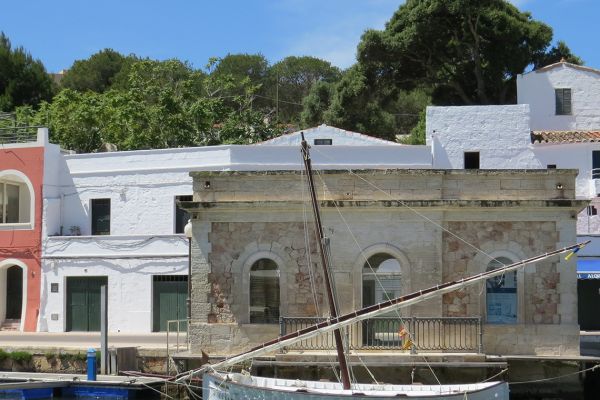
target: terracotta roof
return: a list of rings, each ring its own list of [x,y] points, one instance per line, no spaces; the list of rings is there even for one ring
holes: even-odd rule
[[[562,143],[579,143],[600,142],[600,130],[581,130],[577,131],[531,131],[531,142],[559,144]]]
[[[600,70],[593,68],[585,66],[575,64],[564,61],[560,61],[537,69],[531,72],[541,73],[558,67],[567,67],[578,70],[600,74]]]

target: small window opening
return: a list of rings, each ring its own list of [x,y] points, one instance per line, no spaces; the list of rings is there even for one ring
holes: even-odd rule
[[[332,145],[332,139],[314,139],[314,145]]]
[[[110,223],[111,207],[111,203],[110,199],[91,199],[91,223],[92,221],[91,234],[94,235],[110,235]]]
[[[264,258],[255,262],[252,266],[250,272],[250,300],[249,298],[250,323],[265,323],[263,324],[276,323],[279,321],[280,305],[279,266],[272,260]]]
[[[479,169],[480,167],[480,153],[478,152],[464,152],[464,168],[467,169]]]
[[[547,169],[556,169],[557,167],[557,165],[555,164],[548,164],[547,167]]]
[[[572,113],[571,90],[570,88],[561,88],[559,89],[555,89],[556,115],[569,115]]]
[[[595,206],[591,205],[589,206],[587,206],[587,215],[589,216],[593,216],[597,215],[597,208]]]

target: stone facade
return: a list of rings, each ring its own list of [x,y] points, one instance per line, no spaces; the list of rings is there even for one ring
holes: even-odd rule
[[[401,293],[407,293],[483,271],[493,257],[507,257],[516,261],[574,243],[576,239],[574,215],[586,204],[574,198],[575,170],[506,171],[370,170],[353,173],[345,171],[320,171],[316,177],[325,233],[330,239],[333,278],[342,314],[361,307],[363,268],[367,257],[386,252],[399,262],[401,270]],[[193,277],[191,350],[224,355],[239,351],[278,335],[278,324],[249,324],[249,273],[251,264],[261,258],[270,258],[278,264],[280,272],[280,315],[285,316],[326,316],[328,308],[323,295],[322,280],[313,232],[312,213],[301,173],[292,171],[273,172],[194,172],[194,201],[185,206],[193,213]],[[495,354],[574,354],[578,353],[576,291],[575,265],[557,257],[546,262],[530,266],[518,274],[518,324],[484,325],[484,352]],[[415,305],[401,312],[403,316],[439,317],[444,316],[485,316],[485,294],[479,285],[469,289]]]

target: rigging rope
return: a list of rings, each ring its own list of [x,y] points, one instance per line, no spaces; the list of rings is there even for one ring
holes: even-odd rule
[[[365,264],[368,265],[378,284],[389,302],[391,299],[389,295],[375,271],[365,255],[356,237],[352,231],[347,221],[341,212],[335,200],[332,200],[336,210],[353,240],[362,258],[365,260]],[[421,355],[424,361],[438,384],[442,384],[441,383],[425,356]],[[331,194],[327,185],[318,170],[316,173],[322,183],[324,190]],[[398,309],[393,309],[404,328],[406,325]],[[371,372],[363,361],[359,358],[364,367],[366,368],[370,375],[374,378]],[[407,328],[406,330],[408,333],[408,343],[410,343],[412,335]]]

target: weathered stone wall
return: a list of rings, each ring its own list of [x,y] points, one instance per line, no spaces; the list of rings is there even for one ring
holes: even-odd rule
[[[317,307],[310,280],[310,275],[305,238],[305,230],[303,222],[213,222],[209,238],[212,248],[209,258],[211,269],[208,278],[211,285],[209,300],[212,307],[208,319],[210,323],[248,322],[247,311],[249,296],[245,283],[244,274],[248,274],[250,265],[254,260],[248,263],[243,258],[249,246],[253,249],[267,249],[288,262],[281,266],[280,275],[285,277],[285,288],[280,288],[282,293],[288,293],[285,298],[286,316],[317,316]],[[315,241],[312,238],[309,247],[313,251],[310,255],[315,285],[315,293],[320,305],[322,305],[323,297],[322,275],[317,266],[318,255]]]
[[[516,261],[573,243],[576,238],[574,217],[585,203],[574,199],[574,171],[361,171],[360,176],[339,171],[323,173],[317,181],[325,234],[331,241],[332,276],[335,284],[341,314],[362,307],[362,276],[365,259],[380,252],[391,253],[401,264],[401,292],[407,293],[483,271],[492,257],[506,256]],[[312,215],[306,189],[302,189],[300,172],[196,173],[195,186],[193,261],[193,299],[192,351],[206,350],[212,354],[226,354],[244,349],[277,336],[277,324],[249,324],[249,270],[253,262],[264,257],[274,259],[280,267],[281,316],[328,316],[327,302],[323,293],[320,267],[314,268],[317,284],[318,311],[313,299],[308,266],[318,260],[313,232]],[[532,266],[519,273],[519,322],[511,325],[484,325],[484,352],[494,354],[577,354],[576,276],[573,261],[556,260]],[[415,305],[401,312],[402,316],[438,317],[443,316],[485,316],[485,294],[480,286]],[[306,256],[305,223],[310,243],[310,263]]]

